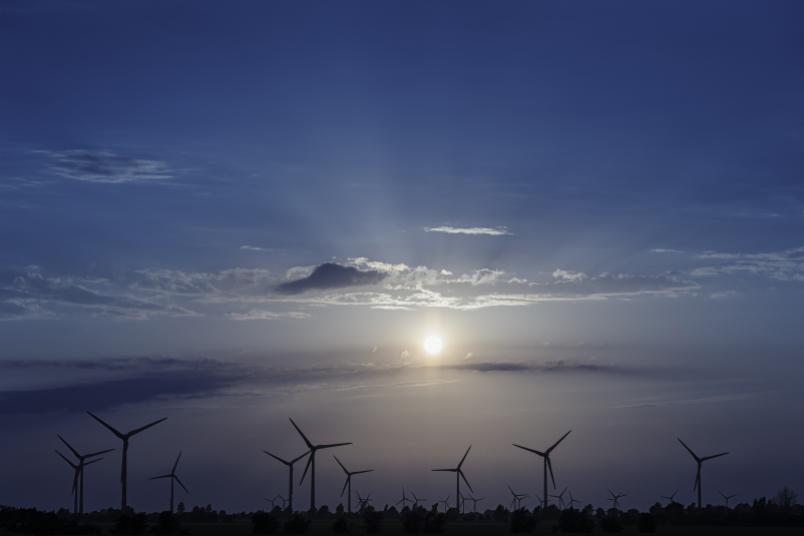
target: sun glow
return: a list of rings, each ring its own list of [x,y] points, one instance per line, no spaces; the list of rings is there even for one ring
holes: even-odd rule
[[[443,340],[440,336],[436,335],[431,335],[426,337],[423,344],[425,352],[430,356],[434,356],[440,354],[443,348]]]

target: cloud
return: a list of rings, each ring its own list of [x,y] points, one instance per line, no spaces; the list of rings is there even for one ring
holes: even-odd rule
[[[308,313],[292,311],[286,313],[253,309],[243,313],[232,312],[225,315],[232,320],[240,321],[261,320],[294,319],[305,319],[311,317]]]
[[[20,317],[27,318],[38,316],[52,316],[64,308],[80,308],[95,314],[104,314],[110,316],[143,319],[153,315],[167,315],[180,316],[194,314],[187,309],[171,304],[165,305],[117,292],[105,292],[99,288],[109,286],[105,280],[46,275],[37,267],[29,267],[26,272],[10,275],[10,282],[0,282],[0,311],[11,313],[10,318]],[[4,314],[0,312],[0,319]]]
[[[66,178],[86,182],[113,184],[153,182],[162,182],[172,180],[175,173],[165,163],[157,160],[135,158],[104,150],[82,150],[44,151],[37,151],[48,156],[50,163],[47,169],[54,174]]]
[[[761,276],[780,281],[804,282],[804,246],[777,251],[754,253],[736,253],[709,251],[699,253],[696,258],[706,261],[708,265],[695,268],[689,273],[693,277],[711,277],[725,275],[746,275]]]
[[[461,227],[445,225],[434,227],[427,227],[423,230],[427,232],[431,232],[449,234],[484,236],[512,236],[513,233],[509,232],[506,227]]]
[[[661,254],[680,254],[684,252],[681,250],[669,248],[653,248],[649,250],[650,253]]]
[[[557,269],[552,273],[552,277],[557,280],[573,282],[579,282],[584,280],[588,278],[586,274],[582,272],[575,272],[561,269]]]
[[[633,374],[639,371],[635,369],[595,363],[573,362],[561,360],[537,362],[532,361],[518,362],[466,362],[450,366],[449,368],[460,370],[466,370],[480,372],[509,372],[513,373],[522,372],[547,373],[567,373],[580,372],[614,374]]]
[[[305,292],[309,290],[317,290],[359,286],[376,284],[384,278],[385,274],[375,270],[369,270],[363,271],[351,266],[345,266],[334,263],[325,263],[316,267],[308,276],[281,284],[276,287],[279,292],[285,294],[296,294]]]

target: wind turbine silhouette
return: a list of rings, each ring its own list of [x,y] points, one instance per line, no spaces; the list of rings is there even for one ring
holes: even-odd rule
[[[355,491],[359,502],[359,511],[363,511],[369,504],[371,501],[371,497],[370,492],[365,498],[361,497],[359,491]]]
[[[736,494],[728,495],[724,494],[719,489],[718,492],[724,500],[725,501],[725,505],[728,509],[730,500],[737,496]]]
[[[582,500],[574,498],[574,497],[571,491],[569,491],[569,499],[568,503],[571,509],[573,509],[576,503],[581,504]]]
[[[511,508],[518,511],[521,507],[521,501],[528,498],[529,494],[518,494],[512,489],[510,485],[507,486],[512,495]]]
[[[310,493],[310,509],[314,511],[316,507],[315,498],[315,456],[317,451],[320,450],[342,446],[351,445],[352,443],[348,442],[329,444],[322,444],[314,445],[302,431],[292,418],[289,418],[290,422],[302,438],[309,449],[309,455],[307,463],[301,479],[300,486],[304,480],[307,473],[311,468]]]
[[[462,470],[462,466],[465,461],[468,454],[471,449],[471,445],[470,445],[461,459],[456,468],[433,469],[434,472],[452,472],[456,473],[456,509],[460,512],[460,479],[462,478],[472,493],[474,491],[466,478]]]
[[[447,512],[448,508],[448,503],[449,495],[445,497],[436,501],[436,506],[441,505],[443,504],[444,510],[444,512]]]
[[[678,493],[678,489],[676,489],[671,495],[667,496],[662,496],[659,498],[665,499],[671,503],[677,502],[675,500],[676,493],[677,494]]]
[[[551,495],[552,498],[557,499],[558,499],[559,503],[559,507],[562,509],[566,509],[566,504],[564,498],[564,496],[568,489],[568,487],[565,487],[562,491],[562,492],[556,495]]]
[[[186,493],[190,494],[189,490],[185,486],[177,475],[176,470],[182,455],[182,452],[180,451],[175,461],[170,473],[153,477],[149,480],[166,479],[170,479],[170,512],[174,513],[174,484],[177,482]]]
[[[702,487],[701,478],[702,464],[706,461],[727,455],[730,452],[723,452],[708,456],[700,457],[687,445],[679,438],[677,438],[679,442],[690,454],[694,459],[697,465],[695,481],[693,491],[697,491],[697,498],[698,508],[702,508]]]
[[[144,426],[137,428],[126,433],[122,433],[92,413],[87,411],[90,416],[115,435],[115,436],[123,442],[121,469],[121,485],[122,489],[121,500],[121,511],[125,511],[127,507],[127,461],[129,441],[132,437],[166,420],[168,418],[163,418],[150,423]]]
[[[402,504],[402,508],[404,509],[406,507],[407,503],[413,503],[415,502],[411,499],[407,498],[406,493],[404,487],[402,489],[402,496],[401,500],[396,502],[395,506]]]
[[[63,454],[59,450],[54,450],[66,463],[72,467],[74,471],[72,488],[73,500],[74,503],[73,508],[74,514],[77,516],[84,512],[79,512],[79,495],[83,490],[83,486],[80,486],[80,492],[79,491],[79,484],[80,478],[83,473],[83,469],[88,465],[101,461],[103,457],[84,462],[83,460],[77,464],[72,462]]]
[[[548,470],[555,490],[556,486],[550,455],[552,452],[571,432],[571,430],[566,433],[557,441],[545,451],[540,451],[517,444],[512,445],[516,447],[538,455],[543,458],[544,471],[543,476],[543,497],[544,501],[543,506],[546,509],[548,505],[548,487],[547,480]]]
[[[107,449],[87,454],[80,454],[64,437],[57,433],[57,436],[67,447],[78,460],[78,478],[79,478],[77,491],[78,503],[78,514],[81,515],[84,513],[84,475],[83,468],[88,465],[87,460],[106,453],[112,452],[115,449]]]
[[[466,499],[472,501],[473,505],[473,513],[477,513],[477,503],[482,501],[486,499],[484,497],[478,498],[473,497],[469,497]]]
[[[286,460],[264,449],[263,452],[288,467],[288,494],[287,505],[292,512],[293,508],[293,491],[294,485],[293,486],[294,464],[309,454],[310,450],[304,453],[291,460]]]
[[[421,503],[427,500],[426,498],[418,498],[415,493],[411,490],[411,494],[414,500],[413,501],[413,509],[414,509]]]
[[[615,494],[611,489],[607,489],[610,495],[609,501],[611,501],[613,509],[619,510],[620,506],[619,499],[627,496],[628,495],[623,493]]]
[[[280,494],[278,494],[273,497],[273,501],[280,500],[282,503],[282,509],[284,510],[287,506],[287,499]]]
[[[375,470],[370,469],[355,471],[350,472],[336,456],[333,456],[337,462],[346,474],[346,479],[344,485],[342,489],[341,496],[343,496],[344,492],[348,490],[347,509],[347,513],[352,513],[351,504],[351,482],[352,476],[362,474],[373,472]]]

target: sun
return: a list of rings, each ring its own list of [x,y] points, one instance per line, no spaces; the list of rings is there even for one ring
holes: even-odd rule
[[[423,344],[425,352],[429,355],[434,356],[440,354],[442,350],[444,345],[443,340],[440,336],[436,335],[431,335],[426,337]]]

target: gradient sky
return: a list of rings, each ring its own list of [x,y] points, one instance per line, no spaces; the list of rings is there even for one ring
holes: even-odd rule
[[[295,456],[303,447],[286,419],[292,415],[313,439],[355,442],[338,453],[349,466],[377,468],[353,486],[379,503],[395,501],[402,485],[429,499],[454,494],[453,480],[428,469],[455,463],[472,442],[465,473],[488,506],[508,500],[505,484],[535,494],[542,480],[539,460],[509,446],[513,441],[543,449],[572,428],[554,459],[559,487],[569,486],[576,497],[603,506],[608,486],[630,494],[624,506],[645,506],[676,488],[690,502],[695,465],[674,439],[680,435],[703,454],[729,449],[732,454],[705,467],[705,500],[718,501],[717,488],[744,499],[802,485],[804,297],[804,37],[801,2],[338,2],[59,2],[3,0],[0,4],[0,422],[0,503],[52,507],[69,504],[70,470],[52,452],[59,431],[85,450],[118,446],[83,410],[92,410],[127,429],[166,415],[170,419],[132,442],[130,503],[143,510],[164,507],[161,487],[145,478],[168,470],[177,450],[184,450],[182,477],[193,493],[186,502],[237,510],[261,507],[263,496],[284,492],[284,471],[260,449]],[[87,471],[90,509],[118,504],[117,453]],[[342,477],[329,455],[319,458],[319,502],[336,505]],[[421,341],[434,332],[445,338],[444,353],[427,358]]]

